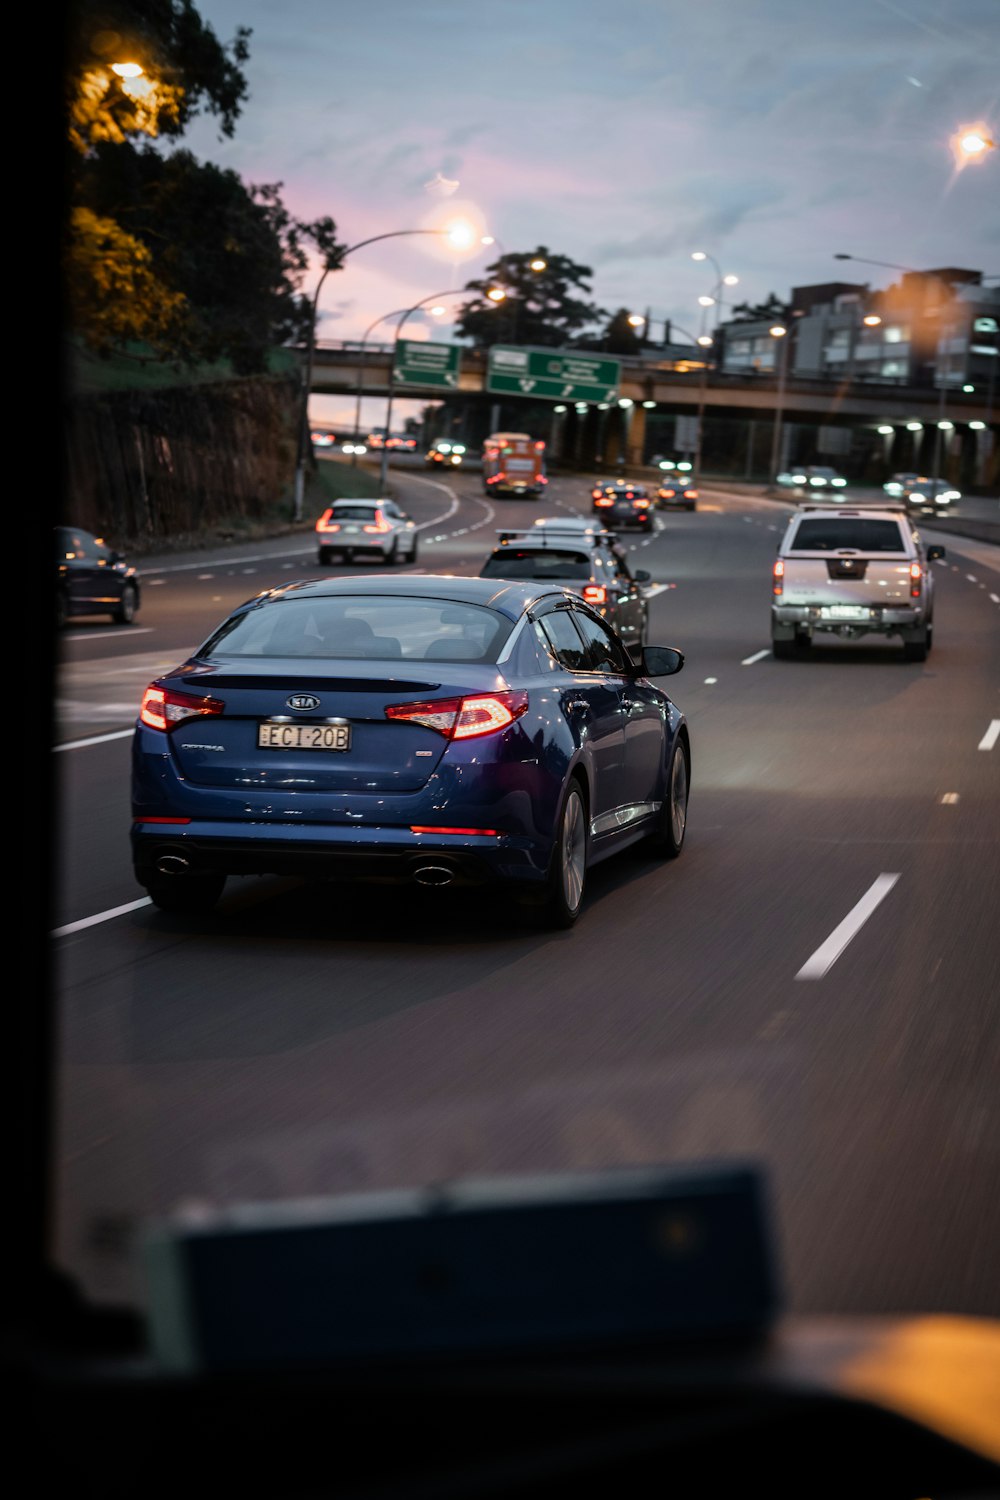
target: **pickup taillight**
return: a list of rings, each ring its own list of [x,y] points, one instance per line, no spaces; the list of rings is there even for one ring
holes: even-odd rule
[[[780,596],[783,591],[783,581],[785,566],[784,561],[780,558],[775,561],[773,568],[773,595]]]
[[[910,583],[910,595],[914,598],[919,598],[921,594],[923,573],[920,562],[912,562],[909,569]]]

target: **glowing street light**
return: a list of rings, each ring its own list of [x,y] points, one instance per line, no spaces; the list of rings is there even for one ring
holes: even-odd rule
[[[702,334],[696,340],[697,344],[704,348],[711,347],[714,341],[710,335]]]
[[[540,257],[534,257],[529,263],[530,269],[536,272],[541,272],[547,269],[547,261]]]
[[[475,241],[475,233],[473,227],[465,220],[457,220],[445,228],[445,233],[450,243],[454,248],[462,250],[471,248]]]
[[[974,159],[983,156],[988,151],[996,148],[996,143],[986,132],[984,128],[976,126],[958,134],[957,143],[958,149],[966,159]]]
[[[707,308],[715,305],[716,300],[713,296],[703,295],[698,297],[698,304],[704,308]]]
[[[117,76],[123,79],[133,79],[142,76],[144,72],[143,66],[135,62],[113,63],[110,68]]]
[[[497,287],[493,287],[486,294],[487,298],[494,303],[498,304],[505,300],[507,293],[501,288]]]
[[[630,314],[627,319],[628,324],[632,327],[637,329],[643,327],[646,321],[643,316],[636,314]]]
[[[870,314],[863,317],[863,324],[868,327],[877,327],[881,325],[882,321],[881,316]]]

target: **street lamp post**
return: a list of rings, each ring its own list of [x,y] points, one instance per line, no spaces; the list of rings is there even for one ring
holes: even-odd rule
[[[308,400],[310,391],[314,356],[317,315],[319,296],[327,275],[333,270],[340,269],[348,256],[371,244],[392,238],[419,235],[435,235],[450,238],[457,248],[464,248],[471,238],[467,227],[459,240],[461,226],[453,225],[449,228],[433,229],[416,229],[389,232],[370,237],[346,249],[335,258],[328,259],[318,283],[312,301],[307,348],[305,379],[303,383],[299,415],[293,509],[295,521],[302,520],[305,482],[305,458],[308,440]]]
[[[787,364],[787,344],[781,344],[778,362],[778,380],[770,468],[772,483],[779,470],[782,424],[782,416]],[[787,335],[788,330],[782,325],[776,324],[769,329],[770,335],[777,340],[783,340]]]
[[[712,291],[711,300],[707,302],[699,299],[706,308],[714,303],[716,309],[715,316],[715,330],[718,331],[722,301],[721,293],[724,287],[731,287],[738,284],[739,278],[735,275],[723,273],[719,264],[713,256],[706,252],[700,250],[691,253],[691,258],[697,262],[706,261],[710,262],[716,274],[716,282]],[[703,313],[703,332],[705,315]]]
[[[391,432],[391,421],[395,387],[395,377],[396,359],[401,331],[409,318],[427,304],[447,296],[455,295],[462,296],[467,295],[467,288],[449,290],[427,296],[405,311],[395,330],[389,377],[385,432],[380,461],[380,489],[384,491],[387,483],[388,463],[388,443]]]

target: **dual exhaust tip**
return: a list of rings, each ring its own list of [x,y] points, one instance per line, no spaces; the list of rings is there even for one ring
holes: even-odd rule
[[[431,864],[425,864],[417,867],[414,873],[414,880],[422,886],[442,888],[451,884],[454,879],[454,871],[447,866]],[[163,854],[156,861],[156,870],[163,875],[183,875],[190,872],[191,866],[187,858],[177,854]]]

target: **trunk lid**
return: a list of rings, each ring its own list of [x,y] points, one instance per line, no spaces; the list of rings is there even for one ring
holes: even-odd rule
[[[910,603],[910,558],[902,554],[895,556],[866,556],[845,550],[832,557],[828,552],[796,553],[784,557],[785,569],[780,603],[795,605],[836,605],[894,606]]]
[[[171,752],[183,777],[194,785],[247,791],[364,792],[370,795],[415,792],[425,785],[438,766],[449,741],[437,731],[418,725],[385,719],[387,705],[488,693],[508,686],[494,665],[423,661],[413,663],[327,660],[317,665],[293,658],[241,661],[190,662],[158,681],[165,687],[222,701],[224,713],[196,717],[178,724],[169,734]],[[346,721],[350,729],[350,748],[261,747],[258,727],[275,721],[318,727],[332,719]],[[306,709],[292,707],[288,700],[296,695],[317,701]]]

